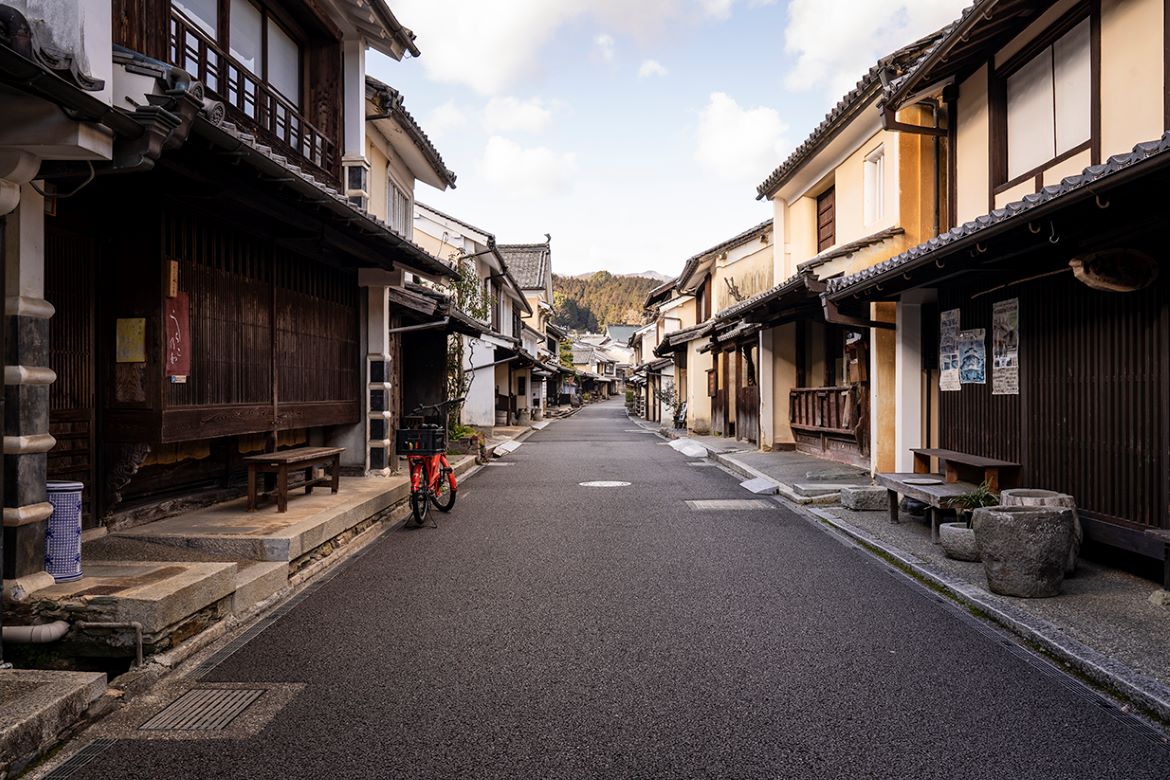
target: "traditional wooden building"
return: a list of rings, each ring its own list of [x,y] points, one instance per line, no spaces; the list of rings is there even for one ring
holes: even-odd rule
[[[908,71],[886,83],[881,102],[886,115],[926,98],[947,106],[949,212],[956,227],[872,267],[827,282],[825,306],[861,319],[884,307],[896,308],[898,419],[896,442],[899,471],[909,471],[909,448],[931,445],[1018,464],[1018,485],[1073,494],[1088,539],[1161,559],[1165,547],[1149,531],[1170,527],[1170,280],[1163,254],[1167,233],[1162,195],[1170,178],[1170,124],[1165,4],[1158,0],[1030,3],[979,0]]]
[[[24,417],[40,427],[39,461],[29,460],[29,492],[12,496],[13,513],[39,513],[46,477],[76,479],[85,484],[86,526],[135,523],[237,493],[243,482],[242,457],[279,446],[332,442],[347,447],[346,462],[356,473],[368,469],[367,414],[386,366],[367,359],[368,337],[389,327],[389,309],[370,307],[361,276],[373,272],[443,278],[453,271],[370,211],[370,163],[366,154],[365,50],[370,46],[395,58],[417,51],[412,36],[382,2],[289,3],[236,0],[117,0],[84,5],[107,15],[92,22],[89,63],[104,76],[100,89],[71,100],[72,122],[106,147],[42,158],[36,176],[41,182],[6,220],[20,250],[5,261],[30,278],[43,276],[43,291],[28,289],[26,310],[44,324],[44,358],[27,358],[47,399],[17,403]],[[10,560],[4,577],[21,577],[41,567],[36,520],[18,559]],[[44,99],[36,90],[0,102]],[[4,69],[0,78],[27,81],[18,71]]]
[[[938,38],[936,34],[902,48],[876,63],[799,146],[758,186],[757,197],[772,201],[771,278],[768,284],[713,312],[712,339],[726,357],[720,362],[715,422],[726,427],[738,406],[758,411],[760,446],[766,449],[795,448],[814,455],[866,467],[893,466],[895,420],[893,314],[879,310],[874,316],[847,318],[822,308],[819,295],[828,279],[871,265],[929,238],[946,225],[943,207],[946,186],[936,162],[945,151],[945,118],[939,103],[906,106],[897,116],[885,116],[877,109],[884,79],[904,72]],[[757,387],[745,388],[741,380],[748,363],[756,363]],[[899,125],[915,122],[922,134],[898,133]],[[735,394],[721,389],[735,374]]]

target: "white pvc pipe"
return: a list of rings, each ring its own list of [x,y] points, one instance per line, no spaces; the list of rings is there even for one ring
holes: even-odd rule
[[[58,641],[68,633],[70,627],[67,622],[59,620],[51,623],[28,626],[3,626],[2,631],[2,638],[4,642],[10,642],[16,644],[40,644]]]

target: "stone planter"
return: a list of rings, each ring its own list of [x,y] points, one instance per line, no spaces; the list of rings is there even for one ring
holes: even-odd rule
[[[1066,574],[1073,574],[1076,568],[1077,560],[1083,537],[1083,532],[1076,509],[1076,504],[1074,496],[1046,490],[1021,488],[1005,490],[1001,493],[1001,506],[1047,506],[1065,508],[1072,510],[1074,527],[1072,544],[1066,569]]]
[[[999,507],[976,509],[973,516],[973,526],[979,553],[982,559],[990,590],[1001,595],[1035,598],[1057,596],[1060,592],[1073,539],[1074,516],[1071,510],[1057,507]]]
[[[523,408],[517,411],[517,421],[519,425],[528,425],[531,420],[529,409]]]
[[[976,541],[974,530],[968,527],[965,521],[943,523],[939,525],[939,536],[941,545],[947,557],[957,560],[977,562],[981,559]]]

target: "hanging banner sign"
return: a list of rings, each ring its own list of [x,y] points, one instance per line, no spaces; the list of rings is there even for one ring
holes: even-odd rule
[[[165,298],[164,320],[165,328],[165,375],[173,382],[184,382],[190,372],[191,360],[191,345],[189,329],[189,304],[187,292],[179,292],[173,297]]]
[[[986,384],[986,348],[985,343],[986,333],[984,328],[959,331],[959,371],[961,384]]]
[[[960,311],[957,309],[940,312],[939,367],[940,371],[939,384],[941,391],[960,391],[959,362],[959,343]]]
[[[1019,395],[1019,299],[1015,298],[993,304],[992,328],[993,350],[992,373],[992,395]]]

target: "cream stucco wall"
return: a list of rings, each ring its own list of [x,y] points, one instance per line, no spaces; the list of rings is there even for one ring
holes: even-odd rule
[[[713,309],[716,314],[746,298],[768,289],[773,285],[772,274],[773,268],[772,247],[770,238],[766,243],[753,238],[750,253],[740,257],[730,253],[727,260],[717,260],[713,270]],[[734,297],[728,284],[729,280],[735,286],[740,298]]]
[[[392,176],[399,187],[411,197],[413,204],[415,179],[403,160],[395,153],[386,140],[374,126],[367,124],[366,143],[366,157],[370,164],[369,177],[369,199],[368,210],[380,220],[388,222],[388,177]]]
[[[957,172],[956,179],[956,206],[957,222],[961,224],[988,212],[989,198],[989,148],[988,76],[987,67],[983,66],[967,79],[960,84],[957,118],[955,160]]]
[[[1164,0],[1101,0],[1101,140],[1102,160],[1110,155],[1130,151],[1136,143],[1157,139],[1163,133],[1165,92],[1163,82],[1165,70],[1163,66]]]
[[[1165,115],[1164,55],[1164,0],[1101,0],[1099,93],[1100,159],[1131,151],[1135,144],[1159,138],[1164,131]],[[990,131],[986,65],[961,84],[959,93],[957,151],[957,210],[960,223],[987,213],[990,187],[988,158]],[[1004,63],[1076,4],[1067,0],[1054,6],[998,52],[994,61]],[[1057,184],[1063,177],[1079,173],[1092,162],[1091,152],[1086,151],[1042,170],[1040,187]],[[996,208],[1016,200],[1037,190],[1036,179],[1029,179],[995,195]]]

